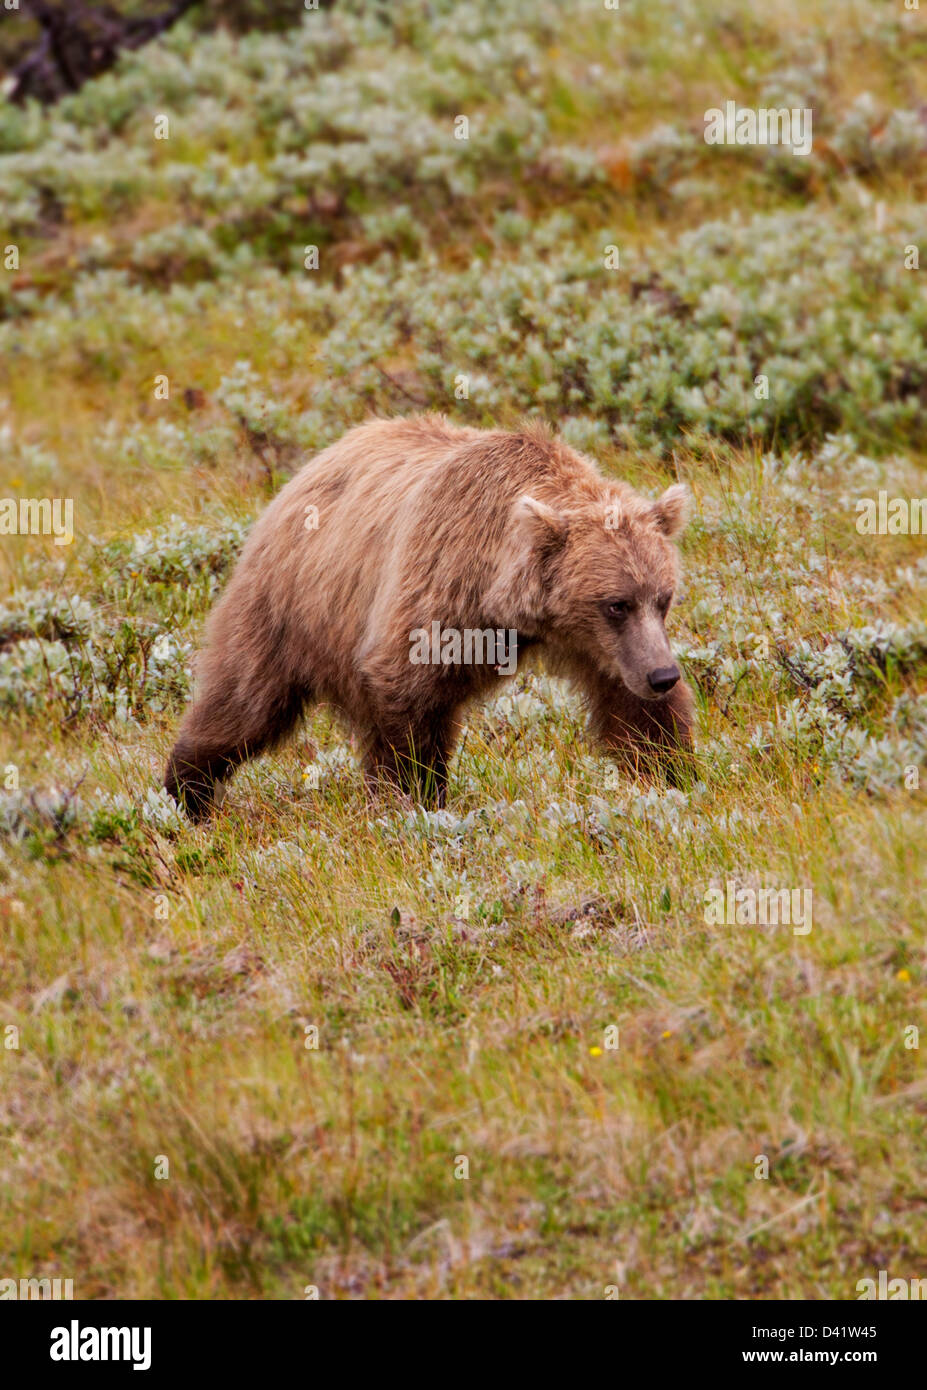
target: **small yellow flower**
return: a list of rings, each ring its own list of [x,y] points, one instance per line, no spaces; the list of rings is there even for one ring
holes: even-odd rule
[[[671,1030],[664,1030],[661,1035],[662,1039],[666,1039],[671,1038],[672,1034]]]
[[[602,1055],[602,1048],[596,1046],[592,1046],[589,1050],[590,1056],[598,1056]]]
[[[911,978],[910,973],[907,969],[903,968],[897,972],[896,978],[900,981],[905,982],[909,982]]]

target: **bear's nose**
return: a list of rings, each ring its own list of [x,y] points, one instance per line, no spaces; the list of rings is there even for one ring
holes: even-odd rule
[[[664,694],[673,688],[680,678],[680,671],[675,665],[670,667],[657,668],[648,674],[648,682],[651,688],[655,693]]]

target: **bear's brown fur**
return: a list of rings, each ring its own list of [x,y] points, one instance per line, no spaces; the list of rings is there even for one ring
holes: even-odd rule
[[[549,670],[576,681],[588,697],[594,731],[609,750],[644,772],[657,764],[672,772],[691,747],[692,700],[672,657],[662,624],[679,575],[674,538],[685,522],[686,490],[675,484],[656,503],[600,475],[591,463],[536,424],[514,433],[458,427],[435,415],[362,424],[312,460],[286,485],[256,524],[226,591],[210,619],[207,644],[198,666],[196,699],[185,717],[167,768],[166,788],[196,818],[210,810],[217,781],[288,734],[309,701],[329,701],[361,738],[368,781],[384,778],[427,801],[443,802],[448,763],[463,708],[501,679],[488,664],[414,664],[410,654],[415,630],[517,630],[518,648],[538,647]]]

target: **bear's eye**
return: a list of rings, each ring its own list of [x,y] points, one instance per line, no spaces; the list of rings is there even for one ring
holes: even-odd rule
[[[631,603],[627,600],[615,600],[609,602],[606,606],[606,610],[607,616],[614,619],[625,618],[631,609]]]
[[[672,594],[664,594],[657,601],[658,610],[664,618],[667,613],[672,600]]]

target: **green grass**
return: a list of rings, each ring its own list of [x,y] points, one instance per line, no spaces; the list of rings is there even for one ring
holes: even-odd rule
[[[551,145],[612,152],[604,184],[557,178],[516,142],[444,204],[410,149],[398,195],[365,166],[361,209],[321,210],[323,270],[310,296],[297,269],[267,276],[310,237],[305,209],[277,224],[236,205],[220,222],[224,255],[248,244],[253,263],[132,260],[148,232],[217,214],[163,186],[128,185],[121,205],[102,203],[93,171],[68,194],[62,219],[23,232],[24,280],[0,298],[2,494],[75,498],[75,544],[23,536],[0,539],[0,1185],[3,1275],[73,1277],[76,1297],[288,1298],[524,1298],[763,1298],[853,1298],[862,1277],[923,1277],[924,1049],[908,1045],[925,1017],[924,792],[927,739],[924,538],[857,534],[853,500],[876,494],[925,496],[922,285],[888,266],[917,219],[924,169],[879,158],[867,172],[827,160],[828,130],[797,187],[755,152],[696,151],[679,174],[635,162],[632,145],[662,120],[683,133],[729,96],[758,104],[763,82],[830,53],[819,87],[835,128],[863,89],[892,109],[924,102],[923,31],[897,8],[781,3],[760,15],[750,5],[621,7],[622,42],[604,50],[597,8],[516,6],[518,25],[488,5],[467,8],[547,119]],[[564,418],[605,470],[653,493],[677,475],[693,488],[697,518],[683,539],[685,591],[670,628],[698,698],[699,775],[685,794],[630,784],[588,745],[582,712],[559,686],[522,671],[511,695],[473,712],[452,769],[447,814],[429,817],[398,801],[367,802],[349,743],[327,710],[314,711],[291,746],[242,770],[210,825],[193,829],[153,798],[189,687],[189,654],[247,526],[301,455],[373,410],[411,413],[412,396],[468,422],[510,424],[528,409]],[[686,235],[733,214],[765,214],[769,245],[718,255],[717,285],[738,288],[740,308],[701,323],[711,346],[729,329],[752,352],[778,331],[772,380],[805,370],[832,308],[856,349],[788,398],[767,437],[744,404],[676,430],[654,406],[665,377],[669,413],[691,368],[675,338],[645,340],[638,360],[646,395],[572,397],[564,338],[583,336],[588,300],[557,297],[599,245],[602,226],[660,274],[636,299],[627,273],[614,303],[637,319],[703,312],[712,266]],[[505,93],[452,25],[433,34],[400,5],[393,46],[349,25],[336,80],[411,69],[420,110],[445,118],[429,77],[431,57],[476,113],[502,121]],[[134,93],[166,81],[161,57],[147,52],[64,109],[85,130],[112,101],[114,147],[148,169]],[[812,889],[812,931],[706,922],[705,890],[723,883]],[[178,102],[178,143],[148,162],[204,168],[225,137],[196,91]],[[265,60],[185,29],[168,42],[217,84],[230,64],[242,84]],[[267,71],[249,98],[270,106],[290,40],[264,38]],[[276,125],[262,120],[238,158],[265,168],[276,152]],[[100,231],[112,242],[102,262],[125,280],[98,283],[81,258]],[[454,372],[485,373],[495,394],[453,399]],[[522,308],[520,337],[486,348],[492,331]],[[606,63],[616,91],[595,97],[583,74]],[[852,269],[815,255],[809,220]],[[47,125],[36,146],[50,165],[62,133]],[[397,199],[412,209],[413,235],[389,222]],[[764,293],[796,309],[776,328]],[[171,375],[170,401],[152,399],[156,372]],[[236,81],[214,98],[221,112],[236,110]],[[513,309],[510,272],[533,282]],[[446,301],[477,285],[458,321]],[[799,255],[773,265],[794,227]],[[613,344],[589,337],[592,369]],[[876,204],[884,203],[884,241],[872,238]]]

